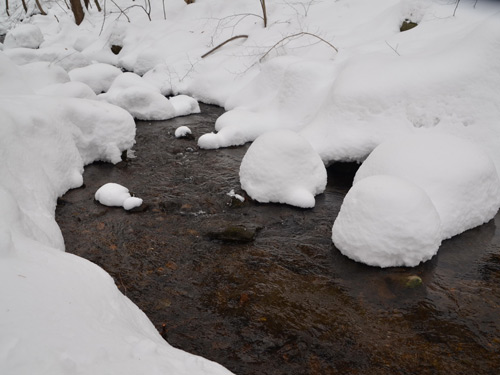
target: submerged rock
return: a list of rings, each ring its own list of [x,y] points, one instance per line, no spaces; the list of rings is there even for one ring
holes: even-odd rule
[[[226,242],[252,242],[255,238],[258,231],[262,228],[256,227],[251,228],[241,225],[231,225],[221,230],[209,232],[207,234],[210,239],[223,241]]]

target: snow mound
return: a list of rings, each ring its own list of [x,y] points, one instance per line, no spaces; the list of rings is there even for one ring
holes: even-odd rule
[[[108,91],[113,82],[122,72],[120,69],[108,64],[100,63],[94,64],[79,68],[74,69],[69,72],[69,76],[72,81],[76,81],[84,83],[87,85],[97,94]]]
[[[19,66],[19,70],[21,71],[24,78],[34,90],[40,89],[53,84],[65,83],[70,81],[68,74],[63,68],[48,62],[35,62]]]
[[[428,195],[436,208],[442,222],[443,239],[449,238],[464,231],[480,225],[489,221],[494,217],[500,206],[500,183],[495,166],[487,154],[478,146],[468,141],[451,135],[423,133],[395,138],[378,146],[360,167],[355,177],[354,184],[370,176],[382,174],[400,177],[422,188]]]
[[[35,93],[31,87],[30,88],[29,81],[25,77],[19,66],[13,62],[2,52],[0,52],[0,95],[8,95],[31,94]]]
[[[178,138],[182,138],[187,136],[188,135],[192,134],[191,130],[186,126],[181,126],[175,129],[175,137]]]
[[[143,201],[142,199],[136,197],[132,197],[130,193],[129,194],[129,189],[119,184],[113,183],[107,183],[99,188],[95,194],[95,199],[104,205],[109,206],[120,206],[128,210],[141,205]]]
[[[39,61],[45,61],[60,66],[67,71],[77,68],[81,68],[92,63],[86,56],[72,48],[57,46],[51,46],[49,47],[36,49],[20,48],[9,49],[5,51],[6,55],[13,60],[16,64],[21,65]]]
[[[398,177],[383,175],[378,175],[365,178],[351,188],[344,200],[339,213],[334,223],[332,231],[332,240],[341,253],[352,259],[372,266],[385,267],[407,266],[412,267],[429,259],[436,254],[441,242],[441,231],[440,218],[432,202],[424,191],[416,185]]]
[[[22,47],[35,49],[39,47],[44,40],[44,38],[40,28],[38,26],[29,24],[20,24],[9,31],[6,36],[4,41],[4,45],[5,49]]]
[[[107,93],[98,95],[98,99],[118,106],[126,110],[135,118],[141,120],[165,120],[176,116],[176,110],[170,101],[160,93],[158,88],[147,82],[139,76],[133,73],[123,73],[116,78],[109,89]]]
[[[200,113],[200,108],[197,100],[189,96],[185,95],[178,95],[168,99],[173,106],[175,110],[175,115],[176,117],[180,116],[184,116],[195,113]]]
[[[305,139],[293,131],[287,130],[278,130],[266,133],[257,138],[249,148],[241,163],[240,170],[240,180],[242,188],[254,199],[260,202],[274,202],[285,203],[295,206],[306,208],[314,207],[315,203],[314,196],[323,192],[327,182],[327,175],[325,167],[320,158]]]
[[[55,96],[72,98],[91,99],[96,99],[96,95],[92,89],[87,85],[81,82],[74,81],[76,82],[72,82],[60,83],[46,86],[36,91],[37,94],[47,96]]]

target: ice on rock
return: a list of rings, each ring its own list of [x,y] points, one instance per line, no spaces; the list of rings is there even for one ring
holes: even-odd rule
[[[141,205],[143,201],[139,198],[130,196],[129,189],[119,184],[115,183],[107,183],[98,189],[95,194],[95,199],[104,205],[109,206],[120,206],[128,210]]]
[[[257,138],[249,148],[242,161],[239,174],[242,188],[254,199],[260,202],[277,202],[305,208],[314,207],[315,202],[314,196],[323,192],[327,182],[327,175],[325,167],[320,158],[307,141],[295,132],[288,130],[277,130],[263,134]]]
[[[400,177],[420,187],[426,192],[436,208],[441,220],[444,240],[448,238],[489,221],[494,217],[500,206],[500,183],[495,166],[487,154],[479,147],[471,142],[454,136],[442,134],[435,134],[425,133],[404,136],[382,143],[373,151],[359,169],[354,180],[355,184],[370,176],[382,174]]]
[[[181,126],[175,129],[175,137],[178,138],[186,137],[187,135],[191,135],[192,133],[188,126]]]
[[[102,63],[96,63],[88,66],[74,69],[69,72],[69,75],[72,81],[78,81],[86,84],[93,90],[95,94],[99,94],[103,92],[107,92],[115,79],[122,74],[121,70],[111,65]]]
[[[432,202],[424,190],[416,185],[401,178],[387,175],[377,175],[363,179],[353,186],[346,196],[332,230],[332,240],[341,253],[354,260],[373,266],[383,267],[414,266],[429,259],[436,254],[441,242],[441,228],[439,216]]]
[[[19,24],[18,26],[8,32],[5,38],[4,45],[5,49],[12,48],[17,48],[21,47],[34,49],[39,47],[44,40],[43,34],[38,26],[29,24]]]

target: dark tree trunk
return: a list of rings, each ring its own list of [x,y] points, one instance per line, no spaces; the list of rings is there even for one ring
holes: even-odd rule
[[[27,5],[25,0],[22,0],[22,4],[25,11],[26,14],[28,11]]]
[[[86,9],[88,10],[90,2],[90,0],[84,0],[84,4]]]
[[[80,25],[84,18],[84,13],[82,5],[80,1],[81,0],[70,0],[71,8],[72,11],[74,15],[76,25]]]
[[[102,10],[101,6],[100,5],[98,0],[94,0],[96,6],[99,12],[103,11]]]

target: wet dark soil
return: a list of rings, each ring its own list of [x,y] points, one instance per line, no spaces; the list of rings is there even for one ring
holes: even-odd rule
[[[232,189],[241,194],[238,175],[239,164],[248,146],[209,151],[199,150],[195,140],[175,139],[173,130],[182,125],[188,125],[196,136],[213,130],[213,122],[222,112],[220,108],[203,105],[201,114],[160,122],[137,122],[136,157],[118,165],[96,163],[87,167],[84,175],[85,187],[68,192],[59,202],[56,214],[66,242],[67,251],[91,260],[111,274],[120,290],[141,308],[172,345],[218,362],[239,375],[294,374],[499,374],[500,365],[500,234],[496,229],[500,216],[488,223],[443,243],[437,256],[419,267],[379,269],[356,263],[341,255],[331,242],[331,227],[356,170],[356,165],[335,165],[328,170],[329,182],[325,193],[317,197],[316,208],[307,210],[272,204],[260,204],[247,200],[243,203],[227,195]],[[146,203],[136,212],[102,206],[94,201],[94,192],[107,181],[125,185]]]

